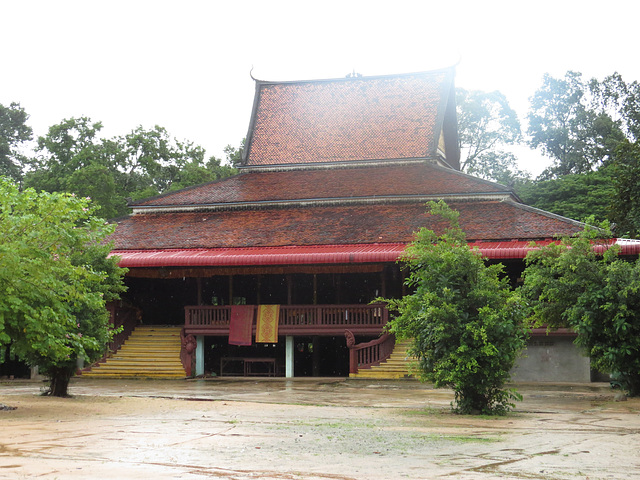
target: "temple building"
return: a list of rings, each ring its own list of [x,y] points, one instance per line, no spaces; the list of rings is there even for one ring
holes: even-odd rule
[[[442,70],[396,75],[285,82],[258,81],[239,175],[133,203],[131,215],[119,219],[112,239],[121,265],[130,269],[124,280],[129,288],[121,303],[111,306],[114,322],[125,328],[114,348],[143,337],[150,346],[154,361],[149,367],[119,358],[133,376],[171,375],[161,368],[166,357],[179,364],[175,376],[215,375],[345,376],[360,374],[385,363],[394,350],[394,338],[382,333],[389,314],[382,305],[370,303],[377,297],[398,297],[404,293],[402,268],[397,259],[422,226],[438,231],[444,227],[442,220],[427,213],[426,201],[443,199],[460,213],[460,223],[471,245],[479,248],[489,262],[503,262],[514,286],[518,281],[531,240],[550,242],[555,236],[575,233],[583,228],[578,222],[524,205],[510,188],[460,172],[453,67]],[[589,361],[573,347],[571,333],[563,330],[551,336],[538,332],[516,372],[516,380],[589,381]],[[90,374],[116,375],[117,353],[113,360],[91,370]],[[153,336],[164,333],[168,340]]]

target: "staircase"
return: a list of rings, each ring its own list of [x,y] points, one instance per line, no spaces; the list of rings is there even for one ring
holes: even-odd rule
[[[391,379],[414,378],[409,372],[409,364],[416,359],[408,356],[407,351],[411,343],[411,339],[396,343],[392,353],[386,361],[382,362],[378,365],[363,369],[359,369],[358,373],[349,375],[350,378],[383,379]]]
[[[81,377],[98,378],[185,378],[186,374],[180,359],[181,342],[180,335],[181,327],[169,326],[139,326],[134,329],[129,337],[118,351],[111,357],[107,358],[106,362],[92,367],[90,371],[83,372]]]

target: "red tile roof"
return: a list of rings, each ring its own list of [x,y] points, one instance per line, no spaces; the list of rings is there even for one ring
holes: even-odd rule
[[[150,250],[114,250],[111,255],[120,257],[120,266],[129,268],[142,267],[169,267],[226,266],[311,264],[395,262],[407,246],[404,244],[374,244],[372,245],[347,245],[263,247],[236,248],[195,249]]]
[[[405,165],[389,165],[354,168],[333,168],[314,170],[272,171],[245,173],[211,183],[174,192],[158,197],[145,200],[136,204],[141,206],[170,205],[190,205],[245,202],[281,201],[305,199],[367,197],[402,195],[456,195],[507,192],[507,187],[466,175],[455,170],[435,165],[426,161]]]
[[[315,81],[272,83],[258,81],[256,88],[256,99],[247,141],[246,165],[252,166],[385,159],[428,158],[435,155],[450,90],[453,86],[453,69],[439,71],[390,76]]]
[[[143,250],[114,250],[111,255],[120,257],[119,265],[126,268],[147,267],[177,267],[278,265],[371,263],[390,262],[396,261],[405,249],[406,243],[396,244],[332,245],[233,248],[195,249]],[[493,260],[523,259],[529,251],[541,245],[547,245],[554,240],[545,240],[534,243],[522,240],[498,242],[473,242],[468,245],[477,249],[486,257]],[[621,255],[638,255],[640,251],[640,242],[630,243],[623,239],[617,239],[611,243],[619,244]]]
[[[394,243],[409,243],[413,237],[413,232],[424,226],[439,231],[445,226],[441,220],[428,214],[425,206],[419,203],[388,203],[363,205],[274,208],[184,213],[143,214],[131,216],[119,221],[113,237],[116,249],[175,249],[253,247],[267,246]],[[582,229],[578,223],[509,201],[475,201],[449,204],[460,212],[460,223],[469,240],[501,240],[551,238],[555,235],[570,234]]]

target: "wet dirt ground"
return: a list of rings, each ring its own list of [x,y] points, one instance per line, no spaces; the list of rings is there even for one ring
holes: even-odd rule
[[[617,402],[607,385],[518,385],[518,390],[524,397],[513,414],[504,417],[458,416],[449,412],[453,393],[411,381],[372,381],[336,379],[219,379],[172,381],[134,380],[103,381],[75,378],[69,390],[73,398],[63,399],[39,396],[43,384],[31,381],[0,381],[0,403],[18,408],[0,412],[0,479],[42,478],[51,479],[264,479],[268,480],[435,479],[640,479],[640,399]]]

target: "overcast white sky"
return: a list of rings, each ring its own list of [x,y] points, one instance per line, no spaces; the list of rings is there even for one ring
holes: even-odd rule
[[[87,116],[104,124],[103,137],[125,134],[137,126],[163,125],[173,136],[198,143],[220,158],[226,144],[237,145],[246,134],[254,95],[254,83],[250,76],[266,80],[294,80],[343,77],[354,70],[364,75],[389,74],[428,70],[459,62],[456,84],[467,89],[502,90],[523,120],[530,97],[540,85],[544,72],[560,77],[569,69],[601,78],[618,70],[626,81],[640,80],[637,22],[640,17],[640,3],[635,0],[611,0],[605,3],[589,0],[487,1],[374,1],[232,1],[92,0],[72,1],[0,0],[0,103],[20,102],[29,114],[36,135],[44,135],[48,127],[70,117]],[[537,174],[544,166],[535,155],[522,155],[523,166]]]

